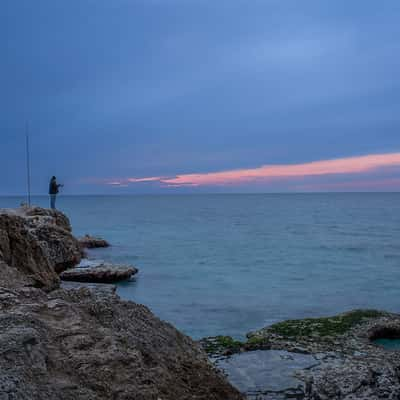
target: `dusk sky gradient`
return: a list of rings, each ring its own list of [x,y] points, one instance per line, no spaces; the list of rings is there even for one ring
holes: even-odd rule
[[[32,184],[34,193],[45,194],[52,174],[65,184],[64,194],[81,194],[328,191],[400,191],[400,2],[396,0],[339,0],[333,1],[309,0],[5,0],[0,3],[0,131],[0,195],[20,194],[25,192],[25,122],[29,121],[32,156]]]

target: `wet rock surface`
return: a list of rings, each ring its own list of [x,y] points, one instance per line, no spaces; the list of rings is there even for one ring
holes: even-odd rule
[[[231,356],[218,359],[215,364],[220,369],[226,374],[230,382],[250,399],[255,398],[275,398],[279,397],[284,398],[288,395],[301,397],[304,393],[303,386],[303,382],[294,374],[298,370],[309,368],[316,366],[320,363],[311,355],[292,353],[286,351],[276,350],[257,350],[242,353],[238,353]]]
[[[216,372],[199,346],[172,326],[158,319],[144,306],[130,302],[121,301],[114,290],[103,290],[99,286],[85,287],[68,283],[57,289],[59,282],[55,267],[58,263],[75,259],[78,242],[69,236],[65,217],[40,209],[28,214],[23,210],[0,212],[0,399],[19,400],[87,400],[91,399],[179,400],[242,400],[242,395],[228,383],[222,375]]]

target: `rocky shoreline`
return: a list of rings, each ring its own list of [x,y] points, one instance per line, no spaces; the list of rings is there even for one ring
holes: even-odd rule
[[[400,352],[387,350],[373,342],[380,338],[400,338],[400,315],[373,310],[355,310],[350,312],[332,317],[285,321],[248,334],[248,339],[244,342],[236,341],[229,337],[206,338],[202,341],[202,345],[218,365],[230,357],[251,352],[285,351],[287,357],[292,357],[291,369],[299,354],[310,355],[315,361],[312,365],[292,371],[292,377],[296,378],[299,384],[296,388],[286,387],[283,381],[280,391],[262,390],[248,394],[248,399],[281,399],[290,398],[319,400],[338,399],[352,400],[396,399],[400,398]]]
[[[375,343],[375,339],[400,339],[400,315],[376,310],[357,310],[331,317],[284,321],[248,334],[245,342],[226,336],[207,338],[197,343],[153,315],[145,306],[121,300],[116,294],[114,286],[95,283],[129,278],[138,271],[133,267],[89,264],[82,268],[76,268],[84,256],[82,243],[73,236],[68,218],[60,212],[38,208],[23,208],[14,210],[0,210],[0,390],[0,399],[52,399],[191,400],[234,400],[238,399],[261,400],[306,399],[313,400],[400,399],[400,352],[389,350]],[[60,276],[75,275],[71,278],[81,282],[60,282]],[[93,247],[105,244],[101,238],[91,238]]]
[[[96,289],[96,285],[60,285],[59,273],[79,263],[82,256],[81,247],[77,239],[73,237],[68,219],[60,212],[36,208],[0,211],[0,353],[0,399],[19,400],[56,400],[127,399],[144,400],[237,400],[244,398],[209,362],[206,355],[196,343],[169,324],[158,319],[145,306],[121,300],[113,290]]]

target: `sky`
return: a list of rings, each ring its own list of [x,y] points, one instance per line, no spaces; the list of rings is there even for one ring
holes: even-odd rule
[[[400,2],[396,0],[305,0],[2,0],[0,6],[0,195],[23,194],[26,188],[25,131],[30,134],[32,192],[45,195],[52,174],[65,184],[63,194],[84,194],[363,191],[400,191]]]

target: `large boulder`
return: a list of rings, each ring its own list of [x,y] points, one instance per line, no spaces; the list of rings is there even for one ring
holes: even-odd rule
[[[2,283],[7,285],[9,269],[14,272],[10,275],[10,279],[18,273],[22,277],[18,281],[26,285],[45,288],[49,290],[58,287],[59,283],[59,278],[52,263],[32,230],[27,226],[25,218],[18,215],[2,212],[0,216],[0,274],[3,278]]]
[[[39,242],[53,266],[55,271],[59,273],[78,264],[82,256],[81,248],[78,240],[72,235],[70,222],[66,215],[57,210],[50,210],[37,207],[25,209],[25,219],[31,230]]]
[[[47,210],[39,208],[22,208],[15,210],[0,210],[0,261],[21,271],[30,284],[37,287],[43,287],[50,289],[57,287],[59,283],[58,273],[79,263],[81,259],[81,252],[79,243],[71,232],[71,228],[68,218],[60,212],[53,210]]]

